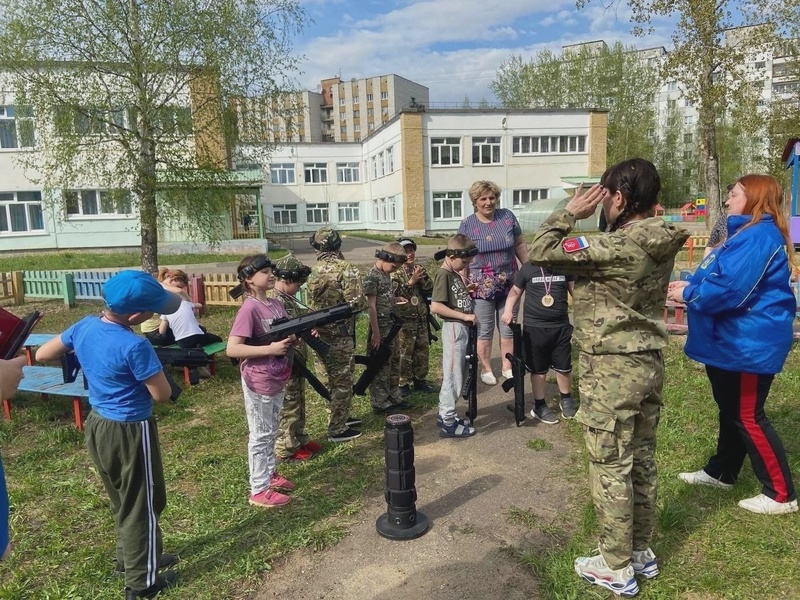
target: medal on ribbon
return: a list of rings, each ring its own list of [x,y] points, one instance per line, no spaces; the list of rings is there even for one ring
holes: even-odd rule
[[[552,287],[553,274],[552,273],[549,279],[545,276],[543,268],[540,267],[540,271],[542,276],[543,284],[545,288],[545,293],[541,300],[542,305],[549,308],[549,307],[553,306],[555,300],[554,299],[550,292]]]

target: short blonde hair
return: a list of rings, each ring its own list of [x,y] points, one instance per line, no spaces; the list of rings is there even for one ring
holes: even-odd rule
[[[468,192],[471,201],[474,207],[476,205],[477,199],[490,192],[494,193],[498,201],[501,193],[501,188],[494,182],[486,180],[480,180],[473,183]]]
[[[461,233],[457,233],[448,239],[447,249],[452,250],[464,250],[469,249],[475,247],[475,242],[471,238],[466,235]]]

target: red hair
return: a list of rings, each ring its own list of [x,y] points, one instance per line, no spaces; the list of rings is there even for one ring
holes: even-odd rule
[[[783,190],[777,179],[769,175],[755,174],[748,174],[736,180],[745,190],[746,201],[743,213],[752,215],[752,219],[745,227],[758,223],[764,214],[770,215],[784,238],[790,267],[794,267],[794,245],[790,237],[788,223],[782,206],[783,202]]]

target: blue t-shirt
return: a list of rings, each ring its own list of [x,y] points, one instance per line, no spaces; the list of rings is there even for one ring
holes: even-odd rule
[[[0,456],[0,556],[4,552],[10,540],[9,533],[9,502],[2,460]]]
[[[88,316],[61,333],[61,340],[68,348],[74,350],[88,382],[89,400],[92,407],[100,416],[114,421],[133,422],[145,420],[152,415],[153,400],[143,382],[164,369],[149,341],[122,325],[107,322],[96,316]]]

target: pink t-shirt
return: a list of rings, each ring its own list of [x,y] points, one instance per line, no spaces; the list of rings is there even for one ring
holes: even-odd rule
[[[292,349],[284,357],[273,356],[245,359],[241,362],[241,370],[242,376],[247,386],[256,393],[268,396],[275,396],[283,390],[291,374],[291,361]],[[288,316],[284,308],[280,302],[274,299],[267,299],[263,302],[249,295],[244,301],[234,320],[230,335],[239,337],[248,338],[267,332],[271,323],[277,319]]]

